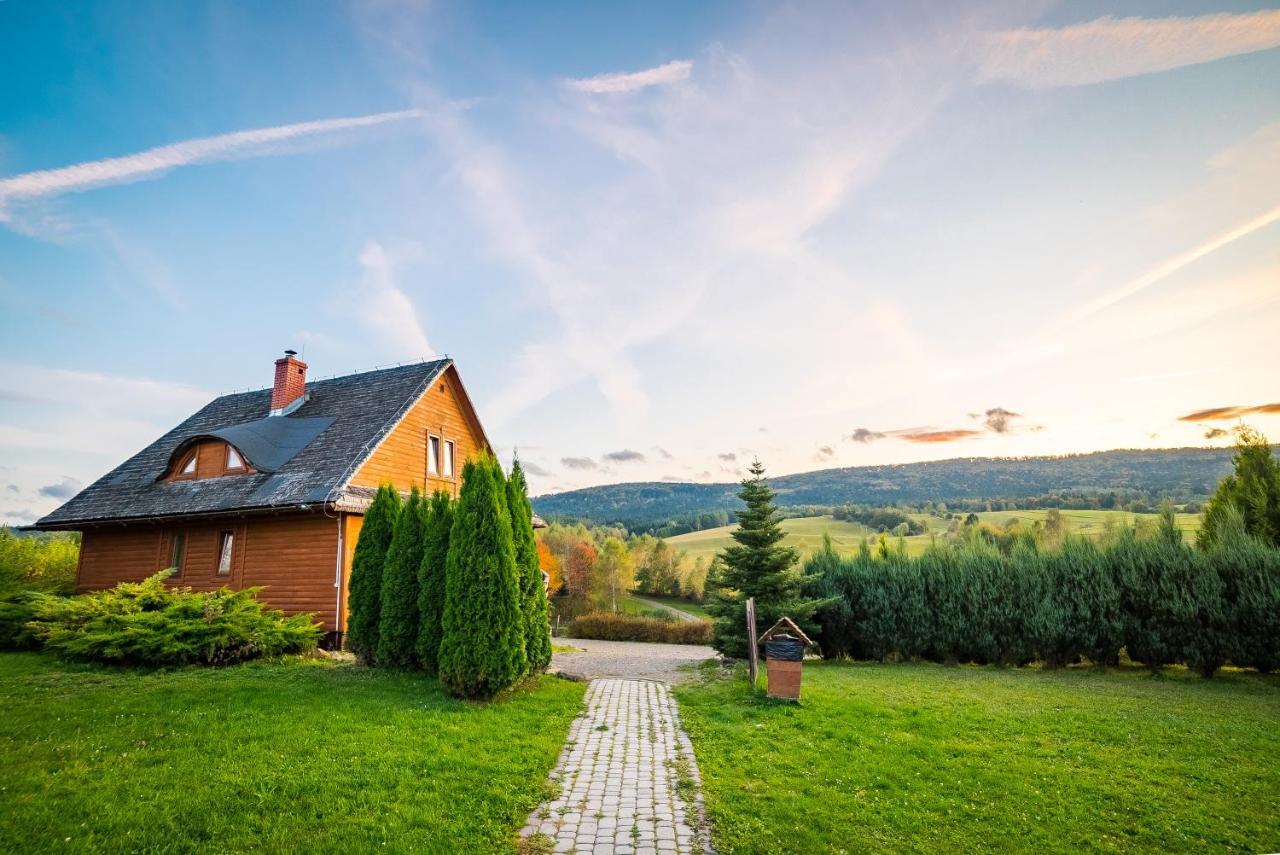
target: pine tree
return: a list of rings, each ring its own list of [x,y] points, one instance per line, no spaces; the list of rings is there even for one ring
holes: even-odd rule
[[[383,567],[401,505],[399,494],[388,484],[379,488],[375,497],[365,514],[353,558],[348,587],[348,614],[346,638],[347,649],[354,653],[366,664],[372,664],[378,648]]]
[[[421,493],[415,485],[397,520],[384,564],[379,625],[379,637],[376,660],[379,665],[411,669],[418,664],[416,653],[419,625],[419,590],[418,575],[423,555],[425,526],[424,503]]]
[[[549,606],[532,525],[532,508],[528,496],[527,481],[518,459],[513,462],[511,475],[507,482],[507,503],[512,523],[517,569],[520,574],[521,600],[527,665],[530,672],[537,673],[545,669],[550,662],[551,652]]]
[[[1203,523],[1196,542],[1203,548],[1211,548],[1226,523],[1228,508],[1234,508],[1243,519],[1245,532],[1271,545],[1280,547],[1280,461],[1273,454],[1270,444],[1262,434],[1248,427],[1240,427],[1238,431],[1237,449],[1233,459],[1234,472],[1222,479],[1206,507]]]
[[[757,620],[760,630],[766,629],[783,616],[787,616],[809,631],[813,626],[808,622],[821,601],[807,601],[802,598],[803,577],[796,565],[798,557],[795,549],[778,545],[785,535],[779,525],[780,518],[773,503],[774,494],[765,483],[763,465],[756,459],[750,468],[752,477],[742,481],[739,496],[748,507],[738,513],[738,528],[731,533],[738,545],[728,547],[722,552],[723,569],[718,578],[720,592],[706,607],[715,618],[713,645],[726,656],[742,658],[749,652],[745,621],[745,602],[754,596]]]
[[[437,491],[427,504],[422,563],[418,570],[419,592],[419,627],[416,653],[419,664],[431,674],[438,671],[438,655],[442,634],[442,623],[445,597],[447,556],[454,511],[453,503],[448,495],[442,491]]]
[[[446,567],[446,593],[443,617],[443,634],[439,651],[439,672],[442,683],[455,695],[474,698],[489,697],[515,683],[525,670],[524,639],[519,580],[515,559],[515,548],[500,467],[491,456],[467,461],[463,471],[463,485],[455,509]]]

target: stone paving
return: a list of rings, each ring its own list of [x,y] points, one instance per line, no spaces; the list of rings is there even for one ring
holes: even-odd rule
[[[586,697],[586,711],[575,720],[551,780],[559,787],[559,795],[533,813],[521,833],[529,844],[539,843],[557,853],[575,852],[596,855],[669,855],[673,853],[710,853],[697,768],[691,744],[680,726],[676,704],[666,685],[648,680],[598,679],[591,682]]]

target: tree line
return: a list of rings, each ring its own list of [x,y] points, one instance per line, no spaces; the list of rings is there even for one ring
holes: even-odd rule
[[[799,622],[819,642],[823,656],[868,659],[913,659],[1021,665],[1038,659],[1053,668],[1085,660],[1101,665],[1118,664],[1122,655],[1155,669],[1180,662],[1209,678],[1226,663],[1268,671],[1280,668],[1280,466],[1264,436],[1241,428],[1231,474],[1221,480],[1206,507],[1203,528],[1195,546],[1185,543],[1171,506],[1164,507],[1157,526],[1116,528],[1101,544],[1069,534],[1056,513],[1041,528],[1009,532],[1009,544],[993,542],[969,519],[965,535],[951,542],[935,542],[920,557],[908,557],[902,539],[895,548],[882,536],[874,553],[867,540],[851,558],[841,558],[829,542],[800,568],[796,552],[784,545],[774,496],[757,461],[738,493],[746,506],[720,569],[707,583],[707,608],[715,617],[715,646],[729,657],[746,655],[744,601],[753,597],[762,628],[784,614]]]
[[[437,675],[450,692],[461,697],[488,698],[527,675],[545,670],[551,655],[548,603],[533,530],[525,476],[517,460],[508,479],[495,458],[486,455],[469,460],[463,468],[461,489],[456,501],[441,491],[426,499],[415,485],[405,501],[391,485],[381,487],[367,510],[355,549],[349,583],[346,646],[368,665],[421,670]]]

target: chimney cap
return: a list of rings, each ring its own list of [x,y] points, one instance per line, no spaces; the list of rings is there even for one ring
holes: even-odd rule
[[[297,351],[290,349],[286,349],[284,352],[286,356],[297,356]]]

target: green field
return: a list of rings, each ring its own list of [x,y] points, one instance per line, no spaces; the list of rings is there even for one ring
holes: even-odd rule
[[[821,547],[823,533],[829,533],[838,552],[845,556],[856,551],[861,540],[872,532],[861,524],[836,520],[829,516],[784,519],[780,525],[787,534],[786,544],[798,548],[804,556],[813,553]],[[1090,537],[1100,537],[1108,526],[1131,525],[1137,520],[1145,520],[1154,524],[1159,515],[1099,510],[1062,510],[1068,531]],[[681,550],[691,559],[710,558],[734,542],[730,534],[736,526],[725,526],[666,538],[667,542]],[[910,514],[914,518],[923,522],[932,533],[905,537],[908,554],[917,555],[924,551],[933,535],[947,531],[950,521],[937,516],[922,514]],[[981,522],[1000,527],[1015,518],[1025,525],[1044,520],[1048,512],[1044,510],[1014,510],[978,513]],[[1178,525],[1187,533],[1194,534],[1200,527],[1201,515],[1178,513]]]
[[[747,690],[745,679],[717,677],[676,688],[682,719],[696,749],[717,851],[724,853],[968,852],[973,851],[1114,852],[1280,851],[1280,679],[1232,670],[1209,682],[1178,668],[1156,678],[1138,669],[1005,669],[971,666],[805,663],[801,704],[774,702]]]
[[[517,831],[545,794],[545,782],[573,718],[580,712],[584,686],[545,676],[489,704],[464,703],[447,697],[436,679],[316,660],[148,672],[69,665],[43,655],[6,653],[0,655],[0,754],[3,758],[0,805],[0,852],[366,852],[371,851],[512,852]]]

